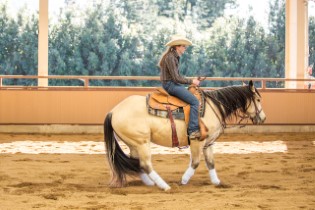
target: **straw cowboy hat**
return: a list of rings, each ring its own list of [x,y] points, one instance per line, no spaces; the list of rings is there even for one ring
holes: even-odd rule
[[[181,35],[176,35],[172,36],[171,42],[170,40],[165,46],[170,46],[185,45],[187,46],[192,45],[192,42],[188,39],[185,37]]]

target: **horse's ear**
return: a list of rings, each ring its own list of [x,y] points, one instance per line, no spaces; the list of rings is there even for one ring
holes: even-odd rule
[[[243,80],[242,82],[242,86],[246,86],[247,85]]]
[[[249,83],[249,87],[252,92],[255,92],[255,88],[252,80],[250,80]]]

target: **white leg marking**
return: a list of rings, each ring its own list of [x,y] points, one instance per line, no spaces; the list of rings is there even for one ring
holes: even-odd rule
[[[195,171],[195,169],[193,169],[190,165],[183,175],[182,178],[181,184],[185,185],[186,184],[189,182],[190,178],[194,175]]]
[[[218,177],[217,178],[216,170],[214,169],[210,169],[209,172],[210,177],[212,184],[217,185],[221,184],[220,183],[220,181]]]
[[[152,178],[150,179],[154,181],[157,186],[166,191],[167,191],[171,189],[169,185],[154,171],[152,171],[149,175],[150,178]]]
[[[148,186],[154,186],[155,184],[146,173],[141,173],[140,176],[141,179],[144,184]]]

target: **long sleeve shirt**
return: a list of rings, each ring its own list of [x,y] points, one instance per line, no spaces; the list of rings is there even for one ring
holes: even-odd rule
[[[183,84],[192,84],[192,80],[184,77],[180,75],[179,70],[179,60],[180,58],[176,51],[174,50],[167,54],[165,58],[164,63],[161,67],[160,78],[162,82],[172,81],[176,83]]]

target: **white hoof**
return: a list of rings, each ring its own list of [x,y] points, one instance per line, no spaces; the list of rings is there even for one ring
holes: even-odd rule
[[[215,180],[217,181],[212,181],[212,185],[213,184],[217,186],[219,186],[221,182],[219,181],[221,180]]]
[[[187,184],[189,180],[186,180],[182,179],[181,183],[182,185],[186,185]]]
[[[210,171],[209,169],[209,173],[212,184],[216,185],[216,186],[220,185],[220,181],[218,177],[217,178],[216,170],[215,169],[211,169]]]
[[[164,191],[166,192],[172,189],[171,188],[170,186],[169,186],[168,185],[165,189],[164,187]]]
[[[194,169],[191,167],[189,167],[185,172],[183,176],[182,175],[182,179],[181,183],[182,185],[186,185],[194,174],[195,173],[195,169]]]
[[[170,187],[158,174],[154,171],[153,171],[148,175],[150,178],[157,186],[165,191],[169,190],[170,188]]]

